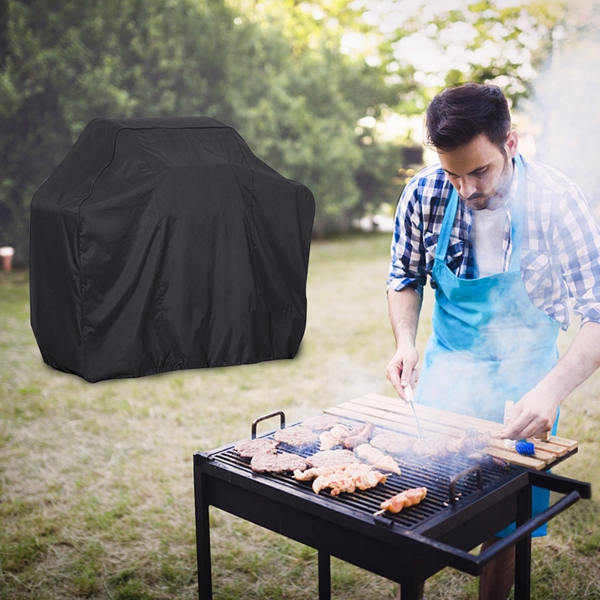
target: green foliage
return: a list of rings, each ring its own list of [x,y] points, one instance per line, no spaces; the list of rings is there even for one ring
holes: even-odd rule
[[[434,69],[424,74],[433,74],[439,83],[429,94],[437,92],[439,88],[474,81],[480,83],[492,83],[500,86],[514,106],[531,93],[531,85],[538,71],[551,52],[555,41],[553,35],[554,29],[561,26],[565,12],[564,2],[560,0],[517,2],[511,5],[490,0],[464,0],[461,7],[432,14],[427,6],[393,34],[393,44],[404,38],[418,33],[425,36],[436,46],[440,56],[455,56],[454,63],[450,68]]]
[[[371,75],[356,73],[357,66],[335,50],[340,46],[331,39],[336,33],[330,34],[298,19],[291,22],[288,16],[275,11],[243,20],[238,26],[237,47],[234,51],[237,60],[230,68],[230,83],[238,92],[232,96],[233,122],[259,157],[286,176],[302,182],[312,190],[317,200],[316,232],[322,234],[346,228],[353,208],[360,200],[354,176],[362,158],[354,131],[355,123],[365,112],[367,99],[354,95],[355,83]],[[378,86],[375,77],[371,77],[373,90]],[[261,75],[248,78],[248,72]]]
[[[94,117],[119,117],[207,115],[236,127],[257,155],[285,176],[301,181],[312,190],[317,200],[316,234],[349,231],[352,220],[384,202],[395,202],[398,190],[391,182],[398,168],[408,166],[398,162],[400,141],[382,143],[375,131],[358,131],[357,122],[368,114],[378,122],[391,110],[407,115],[421,113],[434,91],[410,61],[398,61],[394,55],[396,41],[424,29],[442,46],[450,44],[442,33],[467,22],[473,34],[465,49],[474,57],[468,69],[452,67],[444,75],[446,83],[458,83],[468,79],[500,81],[515,100],[525,93],[529,76],[522,65],[549,51],[550,32],[561,14],[552,4],[537,2],[523,8],[498,9],[488,0],[465,5],[464,10],[408,21],[387,37],[361,17],[370,4],[341,0],[114,0],[95,1],[5,0],[0,7],[0,245],[15,245],[17,264],[27,257],[29,201],[35,190],[63,158],[84,127]],[[362,39],[365,49],[348,50],[343,41],[350,35]],[[498,50],[493,60],[478,60],[478,50],[491,45]]]
[[[57,3],[44,0],[28,2],[9,0],[3,34],[5,45],[0,71],[0,151],[4,170],[0,192],[0,216],[2,243],[17,246],[17,258],[26,254],[28,205],[35,189],[63,158],[87,122],[96,117],[125,117],[209,113],[223,106],[222,83],[225,79],[226,49],[233,16],[221,2],[198,3],[193,0],[116,0]]]

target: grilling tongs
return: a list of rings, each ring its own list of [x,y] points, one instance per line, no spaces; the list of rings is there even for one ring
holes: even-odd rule
[[[412,388],[410,382],[404,389],[405,396],[407,401],[411,407],[415,420],[417,433],[419,440],[428,453],[431,454],[431,450],[428,445],[423,434],[414,404],[414,398]]]

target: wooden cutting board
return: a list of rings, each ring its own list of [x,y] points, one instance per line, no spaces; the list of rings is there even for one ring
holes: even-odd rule
[[[417,404],[415,406],[424,435],[441,435],[458,438],[465,437],[467,429],[474,428],[480,433],[491,432],[491,444],[481,452],[506,460],[511,463],[536,470],[546,469],[559,458],[578,447],[578,442],[552,435],[547,443],[532,438],[535,448],[535,456],[522,456],[512,448],[507,448],[500,434],[503,428],[502,424],[452,412]],[[325,410],[325,413],[362,421],[368,421],[395,431],[417,436],[414,417],[409,405],[400,399],[374,394],[366,394]]]

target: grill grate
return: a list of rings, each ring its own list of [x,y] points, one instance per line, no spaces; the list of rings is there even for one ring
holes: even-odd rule
[[[427,519],[444,511],[452,511],[449,495],[451,478],[472,466],[479,466],[481,470],[483,489],[513,473],[517,469],[509,464],[503,465],[485,461],[479,462],[464,455],[453,455],[446,458],[396,458],[401,470],[401,475],[390,474],[386,482],[371,489],[352,493],[342,493],[337,496],[331,496],[328,490],[322,491],[319,496],[365,514],[372,514],[380,510],[381,502],[406,489],[425,486],[428,490],[426,498],[420,504],[407,508],[396,514],[386,512],[384,517],[403,529],[411,529],[423,523]],[[210,458],[247,471],[254,477],[266,477],[285,487],[304,490],[309,497],[314,497],[310,482],[296,481],[290,473],[282,474],[253,474],[250,468],[250,459],[241,457],[230,447],[212,454]],[[465,499],[479,491],[476,472],[471,472],[456,483],[455,492],[458,508]],[[298,454],[306,458],[316,452],[319,448],[294,448],[284,444],[279,444],[278,451]],[[374,434],[389,432],[386,428],[377,427]],[[259,437],[273,439],[274,432]]]

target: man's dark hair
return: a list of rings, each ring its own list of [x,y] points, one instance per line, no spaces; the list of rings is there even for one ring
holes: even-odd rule
[[[426,124],[428,145],[437,150],[451,151],[470,142],[479,135],[483,134],[504,153],[506,137],[511,127],[511,117],[506,98],[498,86],[469,83],[460,86],[447,88],[434,97],[427,110]]]

